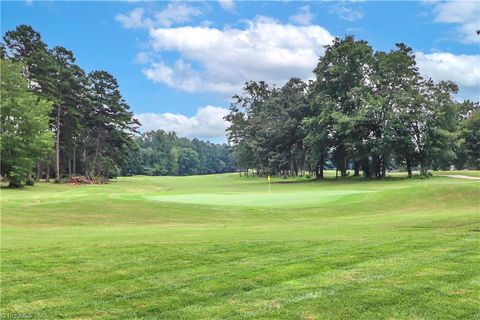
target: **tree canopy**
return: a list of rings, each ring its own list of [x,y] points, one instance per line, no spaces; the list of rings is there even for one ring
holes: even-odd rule
[[[49,181],[51,169],[55,172],[56,181],[80,172],[89,178],[115,175],[125,160],[125,154],[132,144],[138,123],[121,94],[116,79],[106,71],[94,71],[88,74],[77,65],[73,52],[59,46],[50,49],[42,40],[40,34],[27,25],[20,25],[14,30],[5,32],[2,45],[2,74],[7,80],[2,82],[2,122],[12,124],[2,129],[2,175],[6,175],[12,184],[18,184],[14,179],[16,167],[22,162],[23,172],[19,182],[26,181],[36,166],[36,179],[44,178]],[[9,165],[4,153],[8,145],[16,145],[18,150],[30,150],[20,155],[11,153],[13,165]],[[23,123],[28,124],[32,132],[19,129]],[[21,146],[15,139],[30,142]],[[43,135],[37,131],[48,129]],[[19,82],[12,86],[11,79]],[[53,142],[56,149],[50,149]],[[34,134],[36,139],[30,139]],[[55,138],[51,140],[53,134]]]
[[[53,103],[36,96],[28,90],[28,83],[23,74],[24,65],[19,62],[0,60],[1,77],[0,129],[1,174],[9,179],[11,186],[19,187],[26,183],[36,158],[42,158],[53,145],[52,134],[49,130],[48,122]]]
[[[352,35],[341,39],[337,38],[329,45],[313,71],[315,78],[307,84],[294,77],[280,88],[270,86],[263,82],[246,82],[242,95],[236,95],[226,118],[230,123],[226,133],[234,150],[237,165],[243,169],[254,168],[259,175],[273,174],[296,175],[305,171],[313,171],[318,178],[322,178],[324,167],[336,168],[341,176],[346,176],[349,168],[358,176],[362,170],[364,176],[382,178],[386,176],[387,169],[405,169],[411,177],[413,168],[418,167],[422,175],[430,168],[447,168],[454,163],[459,168],[478,166],[478,147],[475,127],[477,123],[479,104],[471,102],[457,102],[454,97],[458,90],[457,84],[449,81],[435,83],[430,79],[424,79],[419,73],[412,49],[402,43],[396,44],[395,49],[388,52],[376,51],[364,40],[356,40]]]
[[[414,168],[425,174],[428,169],[463,168],[480,168],[479,102],[455,100],[458,86],[450,81],[435,82],[420,76],[412,49],[400,42],[390,52],[376,51],[366,41],[347,36],[328,45],[313,72],[314,79],[306,82],[294,77],[280,87],[261,81],[250,81],[245,84],[243,92],[234,96],[229,113],[224,119],[230,124],[226,132],[230,145],[179,138],[174,132],[154,131],[138,134],[139,124],[122,95],[116,78],[105,70],[95,70],[88,73],[78,66],[73,52],[61,46],[49,47],[31,26],[21,25],[4,34],[1,46],[1,147],[2,157],[1,174],[9,180],[12,186],[19,186],[43,178],[48,181],[53,174],[58,182],[81,173],[89,181],[99,177],[113,177],[119,174],[176,175],[207,174],[253,169],[259,175],[302,175],[309,171],[322,179],[324,168],[335,168],[339,176],[347,176],[349,168],[358,176],[384,178],[388,169],[405,169],[410,177]]]
[[[135,139],[135,146],[128,151],[126,163],[121,167],[121,173],[125,175],[180,175],[209,174],[231,172],[235,170],[235,163],[229,147],[225,144],[216,144],[195,139],[191,140],[190,139],[177,137],[176,132],[166,132],[162,130],[158,130],[145,133]]]

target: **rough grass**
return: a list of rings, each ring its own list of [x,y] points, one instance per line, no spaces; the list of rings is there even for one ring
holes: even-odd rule
[[[456,170],[454,171],[436,171],[432,173],[435,175],[460,175],[474,177],[480,177],[480,171],[470,170]]]
[[[424,180],[393,178],[382,181],[365,181],[355,178],[317,182],[305,179],[275,179],[269,194],[265,179],[239,178],[236,174],[186,177],[141,177],[121,178],[109,185],[58,185],[41,183],[23,190],[2,189],[1,280],[3,318],[88,319],[203,319],[222,318],[245,319],[478,319],[480,291],[480,183],[476,181],[439,177]]]

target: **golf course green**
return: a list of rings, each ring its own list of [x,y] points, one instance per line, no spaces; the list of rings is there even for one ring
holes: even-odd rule
[[[18,190],[1,188],[1,319],[480,319],[480,180],[435,176],[428,179],[410,179],[395,177],[379,180],[356,178],[315,180],[303,178],[273,179],[271,186],[262,178],[225,174],[181,177],[123,177],[103,185],[79,185],[44,183]]]

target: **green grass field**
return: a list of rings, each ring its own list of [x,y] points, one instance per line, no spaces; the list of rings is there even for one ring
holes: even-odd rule
[[[264,179],[239,177],[233,174],[183,177],[129,177],[104,185],[59,185],[42,183],[21,190],[1,189],[1,316],[6,319],[422,319],[480,319],[480,181],[438,177],[423,180],[392,178],[380,182],[353,178],[317,182],[306,179],[275,179],[270,191]]]
[[[480,171],[470,170],[458,170],[456,171],[437,171],[432,173],[435,175],[460,175],[474,177],[480,177]]]

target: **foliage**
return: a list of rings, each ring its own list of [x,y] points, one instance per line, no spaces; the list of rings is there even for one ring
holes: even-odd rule
[[[121,168],[122,175],[180,175],[209,174],[231,172],[235,170],[234,161],[228,146],[201,141],[197,139],[190,140],[186,138],[180,138],[173,132],[166,132],[162,130],[157,130],[144,133],[135,139],[135,146],[130,149],[127,153],[127,160]]]
[[[459,132],[460,141],[457,154],[457,165],[461,170],[465,167],[474,168],[478,170],[480,169],[480,107],[478,103],[472,106],[473,107],[467,114],[460,124],[460,134]]]
[[[35,161],[45,155],[46,151],[52,146],[52,134],[49,130],[49,114],[52,108],[52,103],[38,97],[28,90],[28,81],[23,75],[24,65],[18,62],[0,60],[1,80],[0,127],[1,175],[6,176],[11,186],[20,187],[26,183],[33,184],[28,179]]]
[[[42,40],[40,34],[28,25],[20,25],[15,30],[7,31],[3,37],[2,50],[2,69],[11,69],[14,63],[23,63],[22,74],[25,76],[30,99],[30,107],[34,107],[33,99],[38,104],[45,104],[48,100],[50,113],[47,119],[51,133],[47,136],[50,140],[52,132],[55,136],[55,150],[51,150],[51,142],[42,144],[30,144],[31,152],[15,159],[11,166],[23,167],[21,176],[30,175],[36,166],[36,180],[44,177],[49,181],[51,168],[55,173],[57,183],[66,175],[70,176],[81,173],[90,178],[99,176],[109,178],[118,175],[119,168],[125,160],[125,156],[133,143],[133,135],[138,124],[121,95],[116,79],[106,71],[94,71],[87,75],[75,62],[74,53],[58,45],[50,50]],[[24,106],[26,102],[19,96],[12,96],[12,103]],[[18,132],[18,139],[27,140],[29,132]],[[35,112],[42,113],[45,107],[37,107]],[[41,147],[42,157],[37,156]]]
[[[344,178],[352,168],[356,177],[362,172],[367,177],[385,178],[387,169],[406,167],[409,177],[416,166],[424,176],[429,168],[436,169],[448,168],[454,162],[471,167],[478,166],[478,143],[474,109],[478,104],[456,102],[454,96],[458,90],[457,85],[450,81],[435,83],[430,79],[423,79],[418,71],[412,49],[401,43],[396,44],[396,49],[389,52],[378,51],[374,52],[367,42],[348,36],[343,39],[335,39],[331,45],[326,46],[326,51],[314,71],[316,78],[307,85],[294,77],[281,88],[271,87],[264,82],[247,82],[241,95],[236,95],[229,114],[224,118],[231,123],[226,133],[233,147],[237,165],[248,173],[248,168],[255,168],[257,175],[279,174],[296,176],[306,171],[313,171],[317,178],[323,178],[323,169],[334,166]]]

